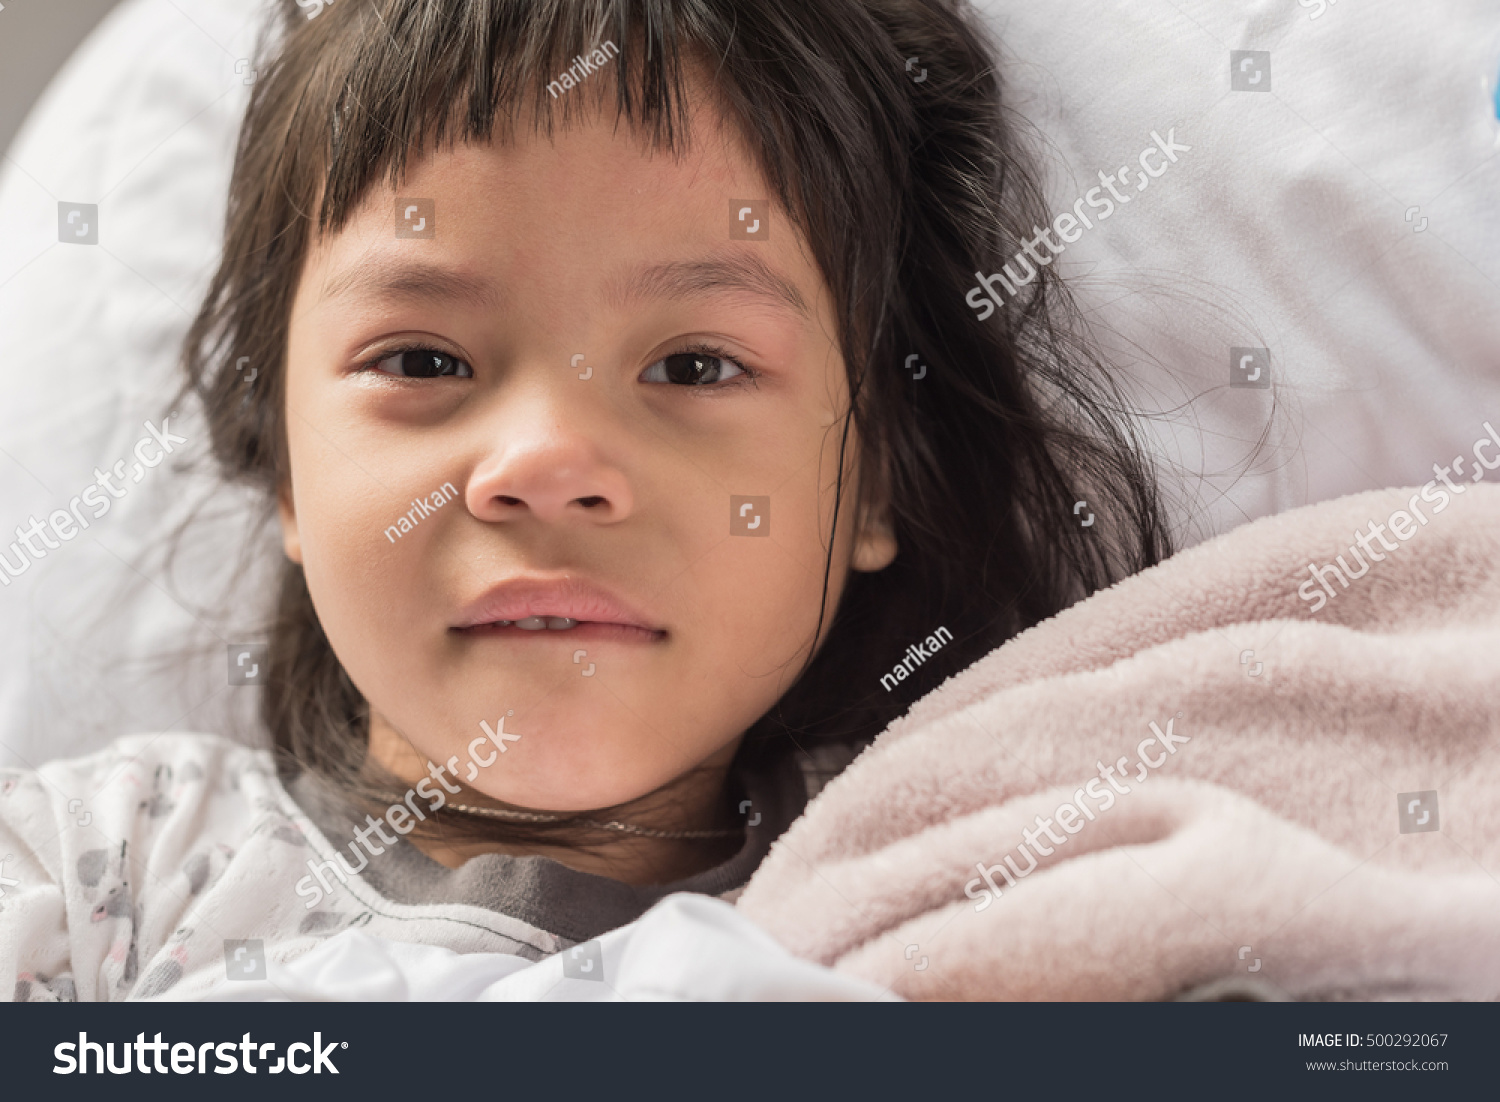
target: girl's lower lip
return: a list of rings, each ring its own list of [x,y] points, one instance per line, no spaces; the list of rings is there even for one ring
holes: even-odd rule
[[[573,627],[560,630],[549,629],[527,630],[512,624],[487,624],[451,629],[465,636],[511,642],[535,642],[556,641],[565,645],[570,640],[601,642],[607,641],[651,643],[664,639],[668,633],[630,625],[589,621],[579,621]]]

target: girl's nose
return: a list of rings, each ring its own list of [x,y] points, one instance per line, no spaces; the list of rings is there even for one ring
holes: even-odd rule
[[[481,520],[498,521],[518,520],[528,516],[550,524],[575,519],[595,524],[614,524],[631,514],[634,499],[626,475],[587,434],[548,418],[528,429],[509,419],[502,442],[476,467],[465,490],[469,512]]]

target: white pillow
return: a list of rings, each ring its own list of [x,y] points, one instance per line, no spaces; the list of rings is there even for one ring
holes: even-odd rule
[[[981,0],[1007,51],[1000,72],[1014,93],[1011,104],[1051,145],[1042,151],[1051,213],[1060,213],[1122,164],[1130,167],[1129,185],[1139,185],[1139,154],[1175,128],[1176,164],[1152,154],[1145,163],[1162,173],[1139,192],[1115,186],[1130,200],[1056,257],[1116,362],[1129,367],[1143,408],[1179,411],[1154,429],[1162,455],[1187,471],[1172,490],[1191,519],[1185,544],[1266,514],[1367,489],[1427,482],[1434,464],[1469,454],[1487,419],[1500,430],[1500,131],[1495,102],[1500,62],[1500,12],[1492,0],[1279,0],[1065,0]],[[1271,390],[1230,387],[1236,348],[1269,348]],[[1231,88],[1231,51],[1268,53],[1269,75],[1250,57],[1241,91]],[[1263,433],[1268,441],[1246,474]]]
[[[260,582],[246,577],[230,610],[219,599],[249,532],[247,498],[175,471],[183,446],[135,481],[134,445],[154,427],[202,446],[203,429],[187,416],[161,418],[178,383],[178,349],[216,261],[234,142],[254,74],[239,59],[250,58],[262,8],[260,0],[210,0],[186,8],[166,0],[127,0],[101,23],[58,74],[17,135],[0,176],[0,324],[7,350],[0,369],[0,553],[8,550],[16,526],[46,521],[122,460],[124,496],[114,500],[100,487],[74,510],[91,524],[50,550],[23,574],[0,587],[0,765],[36,766],[46,759],[89,752],[127,731],[195,728],[255,739],[255,688],[229,686],[227,646],[242,641]],[[192,532],[172,577],[161,568],[165,539],[195,502],[225,518]],[[97,205],[67,225],[75,233],[86,225],[97,246],[60,242],[60,202]],[[111,510],[94,519],[102,497]]]
[[[1427,481],[1433,464],[1469,450],[1486,418],[1500,426],[1500,210],[1500,128],[1493,111],[1500,23],[1484,0],[1445,0],[1415,8],[1396,0],[1310,0],[1272,5],[1245,0],[993,1],[979,5],[1004,38],[1010,102],[1050,143],[1040,150],[1050,211],[1072,210],[1106,172],[1128,164],[1132,187],[1153,132],[1191,149],[1145,162],[1162,173],[1101,220],[1102,206],[1081,208],[1096,220],[1055,259],[1147,408],[1181,410],[1152,430],[1165,460],[1188,472],[1167,482],[1194,540],[1258,516],[1364,489]],[[216,261],[235,132],[247,98],[251,49],[265,9],[261,0],[196,0],[190,11],[167,0],[127,0],[86,40],[37,105],[0,170],[0,324],[9,353],[0,365],[0,534],[62,509],[156,426],[176,383],[178,347]],[[274,564],[275,533],[248,529],[249,499],[174,471],[171,459],[148,471],[99,520],[0,590],[0,764],[27,764],[88,751],[129,730],[199,729],[256,739],[254,687],[230,687],[228,645],[248,641],[268,578],[245,576],[226,608],[220,594],[244,548]],[[195,501],[208,499],[220,519],[198,526],[169,587],[159,561],[164,539]],[[1231,347],[1268,347],[1274,390],[1230,388]],[[58,201],[97,204],[98,246],[60,244]],[[1269,51],[1269,92],[1230,90],[1230,50]],[[183,415],[169,429],[201,446],[203,430]],[[1256,471],[1243,472],[1263,431],[1270,434]],[[933,59],[918,59],[934,86],[948,76]],[[195,660],[173,656],[193,646],[210,648]]]

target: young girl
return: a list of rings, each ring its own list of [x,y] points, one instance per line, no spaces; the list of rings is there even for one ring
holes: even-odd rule
[[[732,896],[818,786],[921,694],[1028,626],[1168,551],[1149,468],[1108,375],[1068,333],[1068,299],[1047,266],[981,320],[965,295],[1045,224],[977,19],[951,0],[607,0],[543,6],[524,0],[345,0],[316,8],[287,0],[238,141],[222,261],[184,347],[188,393],[201,403],[224,476],[261,486],[280,524],[285,556],[261,691],[275,755],[197,733],[127,736],[96,755],[0,779],[0,953],[20,999],[193,997],[355,924],[391,938],[539,958],[633,920],[664,894],[685,890]]]

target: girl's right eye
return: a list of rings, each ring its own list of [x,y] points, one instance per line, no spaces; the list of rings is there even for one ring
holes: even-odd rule
[[[452,377],[469,378],[473,376],[472,368],[462,360],[443,352],[428,348],[395,349],[367,362],[362,367],[399,377],[420,378]]]

